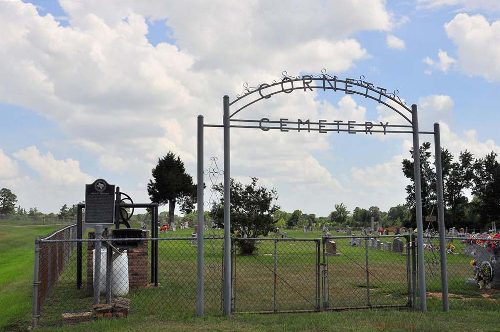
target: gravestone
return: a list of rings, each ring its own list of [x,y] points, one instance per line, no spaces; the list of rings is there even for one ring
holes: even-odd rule
[[[393,252],[402,253],[403,251],[403,244],[402,240],[398,237],[397,237],[393,240],[392,249],[393,247]]]
[[[337,255],[337,253],[336,242],[332,240],[327,240],[326,245],[326,253],[329,255]]]
[[[377,242],[378,240],[374,238],[371,239],[370,247],[374,249],[378,248],[377,247]]]
[[[357,239],[355,238],[351,238],[350,244],[352,245],[350,246],[358,246],[357,241]]]
[[[376,249],[381,250],[382,246],[382,242],[379,240],[377,240]]]

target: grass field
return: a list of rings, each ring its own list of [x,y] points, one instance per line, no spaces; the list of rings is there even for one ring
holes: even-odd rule
[[[17,226],[3,220],[0,224],[0,329],[15,329],[20,326],[26,327],[29,323],[31,316],[31,300],[33,273],[34,241],[36,237],[47,235],[61,226],[38,226],[34,225],[24,226]]]
[[[315,331],[332,330],[443,330],[447,329],[487,331],[500,330],[495,318],[500,308],[497,292],[480,292],[475,286],[465,286],[463,276],[471,276],[468,258],[461,255],[448,256],[454,279],[457,270],[461,273],[450,286],[452,313],[441,313],[438,296],[429,293],[429,313],[425,315],[407,310],[373,310],[271,315],[237,314],[230,318],[221,317],[220,302],[222,240],[206,241],[206,302],[207,318],[194,318],[196,279],[196,247],[188,240],[177,241],[159,241],[159,287],[133,291],[129,295],[132,301],[131,313],[127,319],[85,323],[60,330],[97,331],[173,330],[178,331],[216,330],[227,331],[304,330]],[[317,258],[315,242],[277,242],[277,283],[273,286],[275,266],[273,241],[260,241],[258,254],[254,256],[236,256],[235,273],[235,311],[314,309],[316,293],[315,282],[308,282],[316,277],[315,262]],[[371,263],[370,287],[366,287],[365,270],[365,249],[352,247],[344,239],[337,241],[339,256],[328,256],[330,307],[366,305],[369,290],[371,304],[405,304],[407,299],[406,278],[406,256],[392,252],[370,251]],[[0,294],[0,329],[11,330],[28,326],[31,306],[30,300],[32,275],[33,241],[37,235],[49,233],[54,228],[0,226],[1,283]],[[41,322],[47,331],[59,328],[61,312],[90,310],[92,299],[86,290],[76,291],[74,257],[70,258],[68,267],[61,276],[52,296],[43,308]],[[22,262],[12,261],[17,272],[11,272],[9,280],[4,272],[4,256],[17,257],[14,252],[24,252]],[[162,238],[190,236],[192,230],[183,230],[175,233],[161,234]],[[316,238],[321,234],[298,232],[289,232],[288,236]],[[431,291],[439,290],[439,284],[434,285],[433,272],[429,277]],[[426,253],[430,261],[433,257],[432,253]],[[273,291],[276,296],[273,303]]]

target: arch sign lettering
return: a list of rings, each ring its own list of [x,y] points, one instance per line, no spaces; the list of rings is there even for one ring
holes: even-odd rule
[[[198,182],[198,281],[197,314],[201,316],[204,312],[204,254],[203,247],[204,211],[203,190],[204,186],[203,165],[203,136],[204,128],[224,128],[224,258],[223,291],[224,313],[227,315],[231,314],[231,286],[230,194],[229,190],[230,178],[230,128],[255,129],[264,132],[273,131],[288,132],[292,131],[325,134],[329,132],[364,135],[383,134],[412,134],[413,140],[417,234],[418,274],[418,285],[420,297],[420,310],[426,311],[425,273],[423,245],[423,231],[420,172],[419,134],[433,134],[435,139],[438,204],[438,215],[440,234],[441,259],[444,309],[447,310],[448,300],[446,265],[444,230],[444,215],[439,124],[435,123],[433,131],[419,131],[418,122],[417,105],[408,106],[397,90],[390,90],[368,81],[362,76],[358,79],[336,77],[323,70],[318,74],[290,76],[284,71],[281,78],[269,83],[264,83],[251,87],[247,84],[243,85],[244,91],[231,101],[228,95],[223,97],[223,124],[205,124],[202,115],[198,116],[198,166],[197,170]],[[296,91],[307,92],[319,91],[358,96],[385,106],[399,115],[402,123],[392,123],[381,121],[370,121],[358,122],[351,119],[320,119],[298,118],[290,115],[285,118],[275,118],[270,114],[260,118],[250,119],[241,117],[245,110],[250,109],[252,105],[268,100],[279,94],[290,94]]]

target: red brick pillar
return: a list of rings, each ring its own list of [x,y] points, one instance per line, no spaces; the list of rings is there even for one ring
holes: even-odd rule
[[[144,241],[137,246],[138,247],[128,249],[127,253],[128,255],[128,263],[129,281],[129,285],[130,289],[138,289],[147,287],[149,283],[149,271],[150,273],[148,254],[148,241]],[[142,235],[143,239],[148,237],[148,231],[143,231]]]

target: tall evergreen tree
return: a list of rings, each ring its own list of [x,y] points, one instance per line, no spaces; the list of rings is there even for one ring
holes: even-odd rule
[[[0,214],[14,214],[16,210],[17,197],[10,189],[6,188],[2,188],[1,190],[0,188]]]
[[[193,183],[192,177],[186,173],[184,164],[180,158],[170,151],[165,157],[159,159],[157,165],[152,171],[152,178],[149,182],[147,187],[148,193],[152,202],[160,204],[168,204],[169,208],[168,215],[168,222],[171,226],[174,221],[174,212],[176,204],[179,203],[181,212],[189,213],[193,209],[196,198],[196,187]]]

